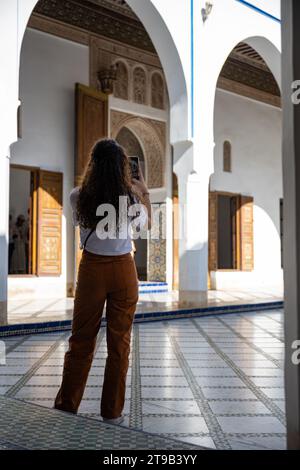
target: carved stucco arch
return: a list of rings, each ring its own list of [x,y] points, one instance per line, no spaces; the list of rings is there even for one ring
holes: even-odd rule
[[[136,137],[140,143],[143,150],[147,169],[147,183],[150,189],[165,187],[165,153],[166,145],[165,141],[166,137],[166,124],[163,122],[156,121],[149,119],[133,116],[116,111],[111,111],[111,137],[115,139],[123,127],[125,127],[131,131]]]

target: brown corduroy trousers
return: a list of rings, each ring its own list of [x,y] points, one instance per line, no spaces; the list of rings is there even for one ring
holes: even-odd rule
[[[106,300],[107,338],[107,355],[101,401],[101,416],[108,419],[119,418],[124,407],[127,374],[129,362],[131,332],[138,296],[138,280],[135,262],[131,254],[116,256],[104,256],[93,254],[84,250],[80,264],[75,295],[72,334],[69,340],[69,348],[65,355],[62,384],[55,401],[55,408],[61,410],[73,413],[77,413],[82,399],[94,355],[95,348],[105,302]]]

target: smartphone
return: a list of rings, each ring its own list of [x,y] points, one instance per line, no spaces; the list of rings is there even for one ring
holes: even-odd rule
[[[139,157],[135,157],[129,157],[132,178],[139,180]]]

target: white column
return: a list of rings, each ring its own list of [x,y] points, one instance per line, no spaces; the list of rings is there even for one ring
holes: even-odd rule
[[[1,156],[0,159],[0,208],[1,206],[0,215],[0,257],[1,261],[0,266],[0,325],[3,325],[7,323],[7,286],[8,264],[8,228],[9,206],[9,158]]]
[[[9,148],[12,143],[17,140],[17,120],[18,94],[19,52],[21,44],[23,32],[27,23],[30,7],[25,15],[26,6],[29,7],[30,1],[26,0],[23,2],[16,0],[4,0],[0,2],[0,51],[1,63],[0,86],[0,127],[1,131],[0,138],[0,324],[5,324],[7,321],[7,285],[8,263],[8,227],[9,205]],[[32,5],[35,2],[31,0]]]
[[[207,300],[208,260],[208,212],[209,178],[210,176],[204,166],[201,173],[193,172],[195,147],[192,143],[186,143],[186,149],[183,144],[174,147],[174,168],[178,178],[179,201],[180,207],[180,229],[179,252],[179,300],[183,302],[201,302]]]

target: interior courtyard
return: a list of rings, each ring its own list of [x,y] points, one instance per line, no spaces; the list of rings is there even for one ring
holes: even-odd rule
[[[281,21],[281,1],[272,0],[270,8],[261,1],[218,0],[177,6],[186,25],[186,32],[170,9],[170,0],[163,7],[160,0],[28,0],[18,12],[18,64],[12,96],[6,107],[13,110],[7,121],[7,137],[2,146],[0,193],[3,209],[0,219],[0,256],[5,260],[0,270],[0,449],[88,449],[281,450],[299,447],[299,374],[288,358],[299,333],[296,234],[295,220],[296,182],[289,183],[294,167],[288,159],[297,158],[288,145],[287,124],[292,120],[283,60],[289,57]],[[74,228],[69,193],[81,184],[92,146],[98,139],[114,138],[130,157],[139,157],[157,223],[154,231],[135,241],[135,260],[139,283],[139,296],[132,333],[123,426],[108,426],[100,420],[100,401],[107,354],[105,310],[85,393],[77,417],[52,409],[61,379],[72,323],[75,291],[81,255],[78,228]],[[288,26],[292,15],[288,8],[284,13]],[[229,31],[232,14],[235,26]]]

